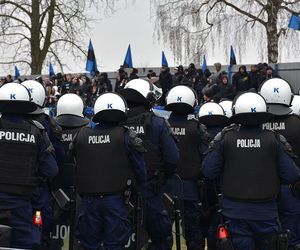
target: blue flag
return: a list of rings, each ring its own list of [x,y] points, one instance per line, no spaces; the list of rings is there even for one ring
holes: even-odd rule
[[[132,60],[131,49],[130,44],[129,44],[126,54],[123,65],[125,69],[126,68],[133,68],[133,64]]]
[[[15,75],[14,79],[17,80],[20,76],[20,72],[18,68],[17,67],[16,65],[15,68]]]
[[[235,54],[232,46],[231,45],[230,54],[230,63],[231,67],[232,65],[236,65],[237,64]]]
[[[207,64],[205,54],[203,57],[202,69],[203,73],[207,68]]]
[[[87,59],[86,66],[86,71],[90,72],[90,75],[93,77],[95,73],[98,69],[97,70],[97,65],[94,51],[93,46],[91,40],[91,38],[89,42],[89,43]]]
[[[162,67],[168,67],[168,64],[164,51],[162,51]]]
[[[295,14],[292,14],[291,19],[290,19],[288,27],[295,30],[299,30],[300,32],[300,17]]]
[[[232,77],[232,66],[237,64],[235,54],[232,46],[231,45],[230,52],[230,62],[228,68],[228,78],[230,83],[231,83]]]
[[[52,63],[50,63],[49,66],[49,75],[50,79],[54,77],[55,75],[55,74]]]

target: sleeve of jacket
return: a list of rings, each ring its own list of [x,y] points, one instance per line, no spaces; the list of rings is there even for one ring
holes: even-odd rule
[[[145,150],[142,145],[142,140],[138,137],[137,137],[136,133],[131,130],[128,130],[124,135],[124,141],[125,149],[127,150],[131,168],[132,168],[135,178],[138,184],[141,184],[146,183],[147,178],[146,165],[144,159],[143,152],[144,154]]]
[[[202,163],[202,168],[201,170],[203,175],[208,179],[212,180],[217,179],[220,175],[223,169],[223,152],[224,142],[225,141],[221,140],[209,148]]]
[[[299,170],[294,160],[293,161],[293,157],[297,157],[293,154],[291,146],[287,143],[287,142],[283,136],[280,136],[282,140],[277,140],[277,158],[279,170],[279,173],[282,184],[291,184],[295,182],[296,180],[300,178],[300,175]]]
[[[42,130],[40,139],[38,144],[40,149],[38,156],[38,173],[40,176],[47,177],[53,177],[57,175],[58,173],[58,168],[57,163],[55,159],[54,153],[54,149],[52,145],[46,132]]]

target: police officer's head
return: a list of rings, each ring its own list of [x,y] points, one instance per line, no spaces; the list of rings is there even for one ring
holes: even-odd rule
[[[35,103],[31,102],[31,96],[29,92],[26,87],[18,83],[7,83],[0,88],[0,112],[3,113],[9,113],[24,114],[32,112],[36,110],[37,109],[37,105]]]
[[[176,86],[171,89],[168,93],[166,97],[166,104],[165,109],[169,111],[172,111],[179,114],[185,115],[194,113],[194,108],[197,104],[197,96],[195,92],[190,88],[186,86],[180,85],[181,86]]]
[[[291,107],[292,111],[292,114],[299,115],[300,115],[300,96],[298,95],[294,95]]]
[[[35,114],[40,114],[44,113],[43,107],[44,107],[46,99],[46,92],[44,86],[39,82],[32,80],[27,80],[23,82],[22,81],[22,85],[26,87],[30,93],[32,98],[32,102],[36,104],[38,108],[36,110],[34,113]]]
[[[272,119],[272,114],[267,112],[267,105],[265,99],[259,94],[252,92],[245,92],[240,94],[234,99],[232,109],[233,116],[229,120],[230,123],[234,123],[251,126],[256,126],[269,121]]]
[[[149,108],[153,105],[157,98],[155,93],[154,86],[150,83],[142,79],[135,79],[130,81],[125,85],[124,89],[120,91],[120,93],[128,103],[129,107],[144,106],[148,108]]]
[[[260,86],[259,93],[265,98],[268,108],[268,112],[269,112],[275,115],[286,115],[292,112],[291,108],[290,108],[293,97],[292,89],[288,82],[282,79],[278,78],[273,78],[266,81]]]
[[[57,116],[54,118],[59,125],[65,127],[79,127],[88,124],[89,120],[89,119],[84,117],[83,113],[84,109],[84,104],[82,99],[77,95],[72,93],[69,93],[64,95],[58,100],[57,105]]]
[[[229,119],[232,115],[232,101],[230,100],[221,100],[219,103],[219,104],[223,109],[225,114]]]
[[[225,113],[222,107],[218,104],[214,102],[207,102],[200,107],[198,115],[199,117],[199,122],[200,122],[207,126],[225,126],[227,123],[228,119],[225,115]]]
[[[125,121],[127,117],[127,104],[125,100],[119,95],[115,93],[104,93],[98,97],[94,105],[94,114],[95,114],[92,120],[97,123],[100,122],[117,123]]]

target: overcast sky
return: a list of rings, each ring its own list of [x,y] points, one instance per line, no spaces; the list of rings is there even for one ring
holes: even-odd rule
[[[174,65],[173,59],[168,47],[164,47],[162,43],[157,42],[153,38],[154,25],[150,15],[150,0],[137,0],[132,5],[131,0],[127,0],[128,4],[125,8],[121,8],[125,5],[116,6],[117,9],[115,13],[108,17],[103,17],[103,19],[91,24],[92,30],[90,34],[93,44],[98,66],[101,71],[113,71],[117,70],[124,60],[128,45],[131,44],[133,63],[134,67],[161,66],[161,53],[164,49],[168,61],[170,65]],[[93,14],[98,15],[95,11]],[[85,67],[84,62],[82,67]]]
[[[91,29],[88,36],[82,36],[83,42],[86,43],[86,50],[87,50],[89,38],[91,38],[93,43],[99,71],[116,71],[123,62],[128,45],[131,44],[133,63],[134,67],[161,67],[161,52],[164,50],[170,66],[175,66],[172,54],[168,45],[164,45],[153,38],[154,30],[154,22],[153,17],[151,20],[150,0],[119,0],[116,6],[116,12],[108,16],[104,16],[95,10],[90,11],[91,16],[100,20],[90,23]],[[224,48],[218,48],[213,51],[211,50],[206,56],[208,66],[218,61],[224,64],[228,64],[229,55],[224,55]],[[239,51],[236,50],[236,54],[238,63],[250,64],[259,62],[257,48],[248,47],[245,51],[249,52],[241,58]],[[69,54],[64,55],[64,61],[68,63],[69,68],[64,68],[64,72],[83,72],[85,69],[85,58],[80,62],[76,63],[69,59]],[[290,58],[284,58],[284,61],[297,61],[294,56]],[[54,72],[59,72],[60,70],[57,64],[54,62]],[[0,67],[0,76],[8,73]],[[48,68],[44,66],[43,73],[48,75]],[[11,74],[14,74],[13,69],[13,65],[11,65]],[[22,65],[18,66],[21,70],[21,75],[23,74],[22,69]],[[127,4],[123,3],[127,1]]]

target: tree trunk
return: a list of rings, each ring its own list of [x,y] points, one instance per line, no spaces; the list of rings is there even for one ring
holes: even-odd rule
[[[41,74],[42,68],[42,64],[40,56],[41,55],[40,42],[40,38],[39,19],[40,17],[39,0],[32,0],[31,24],[31,40],[30,44],[31,54],[31,74],[34,75]]]
[[[278,31],[277,26],[278,14],[280,6],[280,0],[269,0],[267,6],[266,10],[268,15],[268,21],[265,26],[267,35],[267,41],[268,59],[268,63],[277,63],[278,61],[278,41],[279,43]]]
[[[277,33],[277,23],[269,22],[266,26],[267,38],[267,42],[268,58],[268,62],[271,63],[277,63],[278,61],[278,45],[279,39]]]

